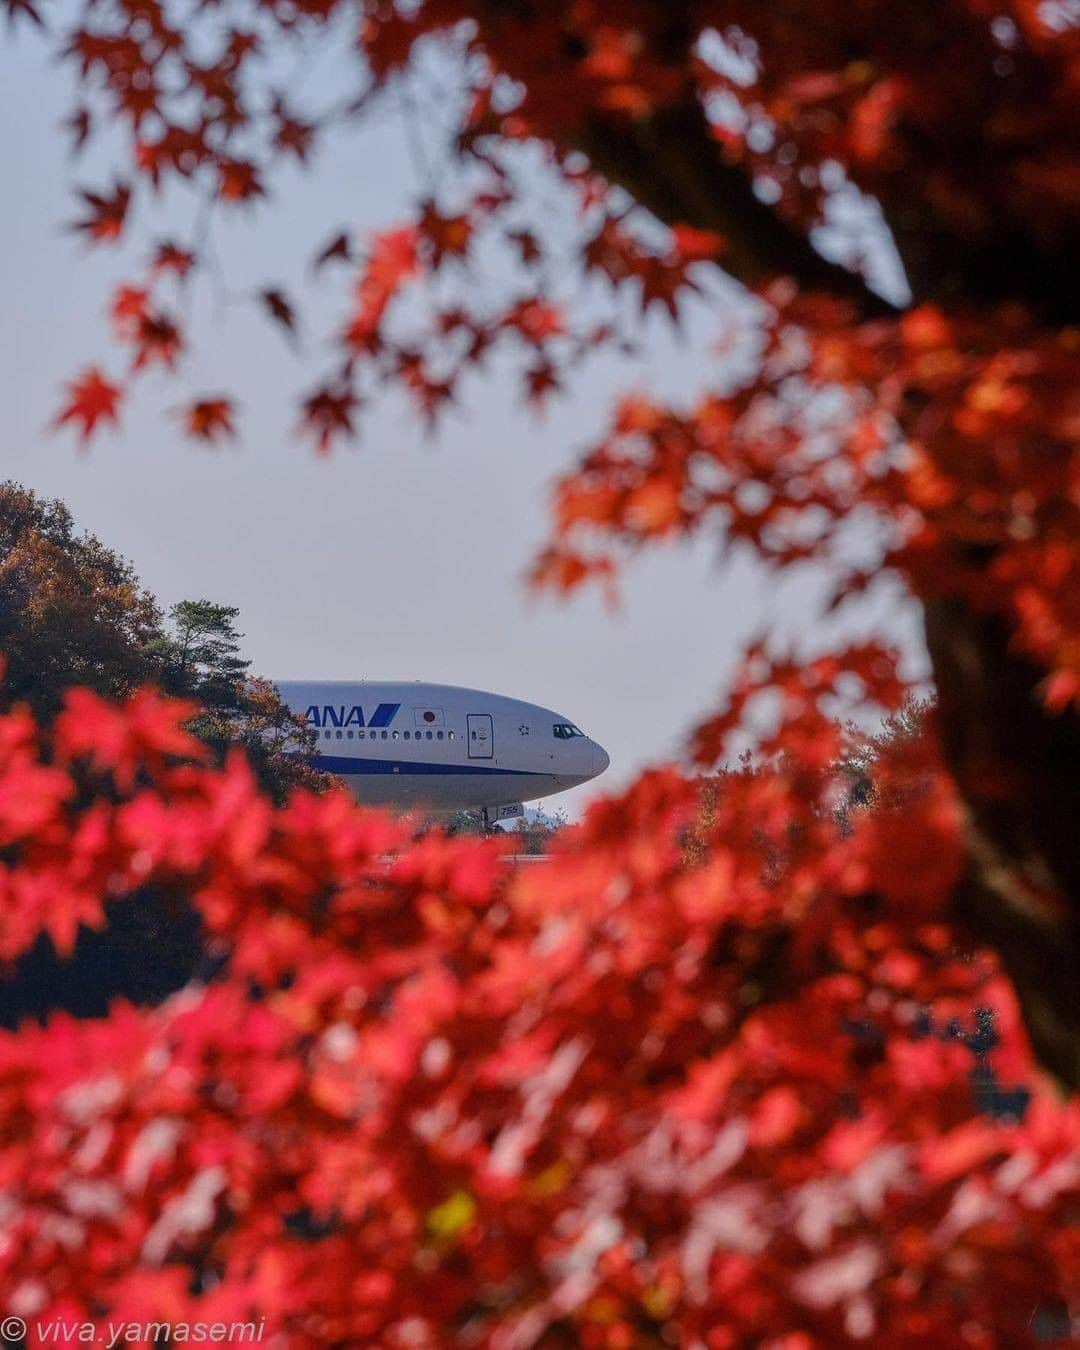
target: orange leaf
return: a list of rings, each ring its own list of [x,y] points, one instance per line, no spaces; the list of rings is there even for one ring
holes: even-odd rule
[[[665,532],[677,524],[682,515],[679,485],[668,477],[650,479],[631,493],[625,512],[626,520],[630,526],[644,534],[657,534]]]
[[[183,420],[186,432],[189,436],[209,442],[214,442],[221,437],[228,437],[236,434],[232,418],[233,410],[231,401],[225,398],[213,398],[196,401],[183,409]]]
[[[118,406],[123,394],[122,387],[114,384],[105,378],[97,367],[91,367],[68,385],[68,401],[55,418],[54,425],[59,427],[70,421],[78,424],[80,439],[85,443],[91,438],[99,421],[106,420],[115,424],[118,419]]]

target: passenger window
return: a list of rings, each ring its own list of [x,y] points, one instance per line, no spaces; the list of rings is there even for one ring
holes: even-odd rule
[[[404,739],[408,740],[411,738],[411,734],[407,729],[404,733]]]
[[[436,733],[437,739],[441,741],[444,737],[444,733],[441,730]]]
[[[392,739],[399,740],[399,733],[396,729],[392,733]]]
[[[433,733],[429,730],[426,734],[426,739],[429,741],[433,739]]]
[[[346,734],[348,739],[352,740],[354,737],[353,731],[349,730]]]
[[[388,738],[388,734],[386,730],[382,730],[381,737],[384,741]]]

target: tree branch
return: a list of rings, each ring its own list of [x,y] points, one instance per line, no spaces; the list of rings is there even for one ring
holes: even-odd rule
[[[1080,1003],[1076,995],[1080,948],[1077,902],[1080,891],[1080,852],[1076,832],[1080,814],[1080,720],[1070,710],[1054,716],[1043,707],[1038,688],[1046,672],[1010,649],[1008,629],[998,616],[978,613],[959,601],[939,599],[925,603],[926,631],[938,691],[941,734],[947,760],[968,806],[967,873],[954,898],[955,914],[978,939],[997,950],[1016,987],[1028,1031],[1040,1061],[1068,1088],[1080,1087]]]
[[[825,292],[854,303],[861,318],[894,314],[896,309],[870,289],[860,275],[825,259],[799,230],[756,196],[749,176],[741,167],[725,162],[696,93],[689,90],[678,103],[658,109],[650,117],[633,121],[594,115],[575,135],[577,145],[606,180],[623,188],[667,226],[683,223],[722,234],[727,244],[719,265],[733,277],[754,288],[778,276],[791,277],[804,290]]]

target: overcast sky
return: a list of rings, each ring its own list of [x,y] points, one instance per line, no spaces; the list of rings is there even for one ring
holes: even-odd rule
[[[0,137],[5,203],[0,216],[0,411],[5,475],[66,501],[79,523],[130,558],[163,604],[197,596],[237,605],[255,670],[276,678],[405,677],[474,685],[551,705],[604,743],[613,761],[603,785],[616,788],[648,763],[676,755],[686,732],[719,696],[742,642],[769,622],[798,634],[813,581],[778,589],[746,563],[718,571],[710,544],[656,552],[626,574],[621,612],[611,616],[595,594],[561,604],[527,597],[521,575],[546,535],[548,484],[603,427],[615,395],[636,385],[673,396],[699,389],[716,370],[707,343],[681,340],[659,316],[646,326],[639,360],[598,359],[540,422],[520,407],[516,385],[496,377],[475,379],[434,440],[396,399],[367,416],[358,445],[321,461],[294,437],[296,396],[328,370],[327,352],[309,339],[298,356],[249,304],[217,305],[207,294],[194,305],[193,350],[180,379],[146,378],[118,433],[99,436],[88,454],[78,452],[70,435],[47,432],[64,380],[92,360],[119,371],[102,315],[113,282],[134,276],[149,239],[189,231],[194,205],[179,197],[137,227],[138,251],[87,250],[61,226],[75,214],[72,179],[102,186],[104,165],[72,166],[60,122],[69,109],[70,73],[52,65],[42,43],[27,31],[0,41]],[[281,281],[302,293],[304,262],[342,225],[362,231],[399,220],[420,188],[399,117],[387,113],[374,129],[332,145],[306,174],[291,171],[280,180],[274,201],[220,241],[231,292]],[[242,437],[227,450],[209,452],[183,441],[160,411],[187,397],[226,388],[242,400]],[[341,275],[321,280],[307,315],[331,315],[345,284]],[[917,652],[913,618],[895,604],[880,612],[886,625]],[[596,786],[554,800],[576,811]]]

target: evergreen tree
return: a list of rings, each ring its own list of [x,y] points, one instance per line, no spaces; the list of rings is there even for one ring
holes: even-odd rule
[[[279,804],[295,786],[323,790],[331,780],[310,767],[316,742],[304,719],[290,711],[271,682],[250,676],[250,663],[239,650],[244,635],[237,630],[238,608],[204,599],[182,601],[170,608],[167,628],[148,645],[147,653],[158,669],[158,683],[170,693],[196,700],[201,707],[190,729],[222,759],[230,747],[240,746],[245,752],[264,790]]]
[[[180,601],[169,610],[170,629],[147,648],[150,655],[161,662],[160,682],[168,691],[196,697],[209,707],[235,706],[251,663],[239,654],[243,635],[237,630],[238,608],[203,599]]]

